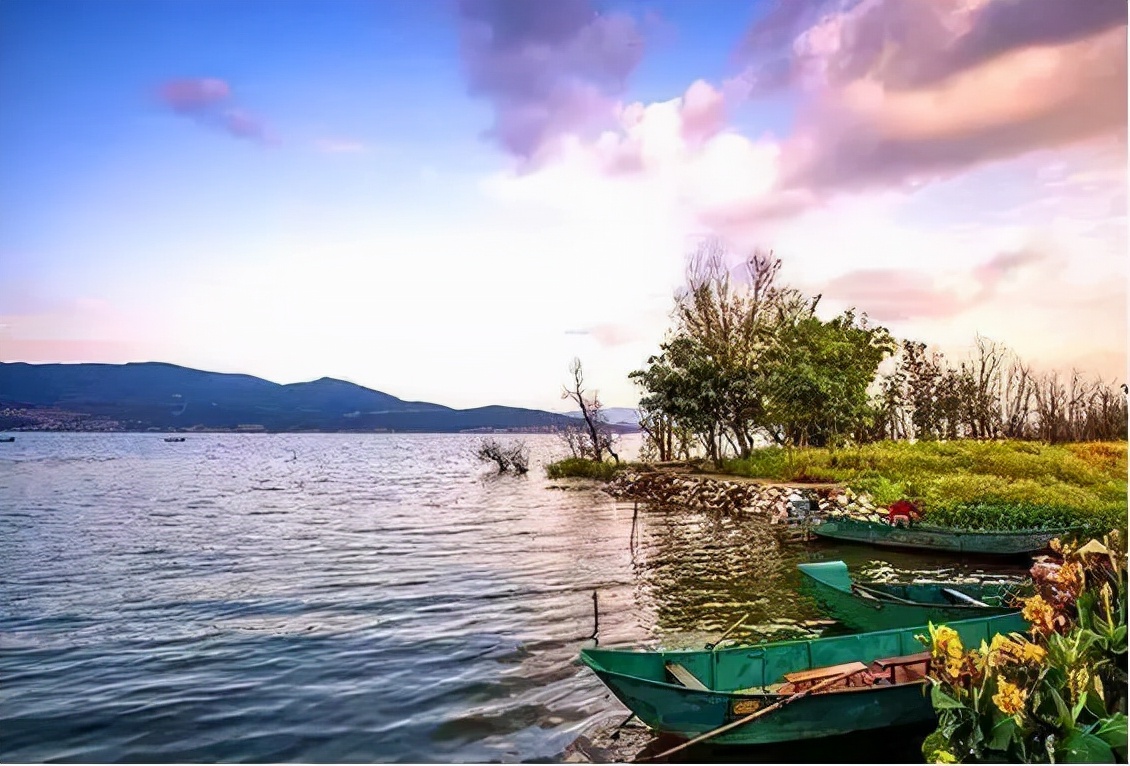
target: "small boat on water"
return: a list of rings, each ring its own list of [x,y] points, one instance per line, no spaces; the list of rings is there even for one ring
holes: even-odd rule
[[[1034,553],[1045,549],[1052,539],[1078,530],[1074,528],[986,531],[972,531],[918,524],[907,527],[846,519],[836,519],[822,522],[810,530],[818,536],[841,541],[862,543],[876,546],[983,555],[1017,555]]]
[[[1017,583],[962,584],[950,583],[869,583],[865,585],[853,581],[844,561],[831,561],[797,565],[804,577],[802,587],[816,600],[827,615],[856,631],[870,631],[950,622],[1017,611],[1019,607],[1013,604],[1014,598],[1022,592],[1023,586]]]
[[[591,648],[582,649],[580,658],[630,710],[651,729],[692,739],[733,724],[709,740],[719,744],[758,744],[816,738],[906,724],[926,723],[935,717],[930,700],[923,690],[930,655],[915,635],[926,634],[925,626],[843,636],[709,650],[643,651]],[[966,646],[990,642],[995,635],[1026,630],[1027,624],[1018,613],[946,623],[958,632]],[[760,718],[739,724],[742,720],[777,704]]]
[[[184,442],[186,437],[165,437],[164,440],[166,442]]]
[[[10,443],[15,441],[15,436],[0,436],[0,443]]]

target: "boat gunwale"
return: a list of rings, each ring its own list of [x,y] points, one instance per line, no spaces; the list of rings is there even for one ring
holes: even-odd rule
[[[981,606],[965,603],[939,603],[916,601],[897,601],[892,598],[881,598],[889,595],[878,589],[875,593],[884,606],[919,608],[943,608],[947,610],[971,611],[979,613],[987,617],[985,610],[1004,610],[1003,613],[1020,612],[1019,608],[989,605]],[[846,589],[831,581],[818,576],[809,570],[814,569],[813,564],[829,564],[838,562],[806,562],[797,565],[797,569],[805,576],[840,593],[866,604],[850,587]],[[853,586],[868,587],[888,585],[904,585],[907,583],[886,583],[880,582],[863,585],[852,578],[848,569],[848,578]],[[962,584],[939,581],[909,583],[915,585],[948,587]]]
[[[650,686],[668,689],[690,696],[710,696],[746,700],[751,699],[780,701],[795,695],[783,694],[772,692],[753,692],[742,690],[735,691],[701,690],[665,681],[658,681],[600,667],[587,666],[597,673],[627,679]],[[822,694],[806,695],[807,698],[820,697],[826,694],[843,695],[864,692],[874,692],[880,690],[893,690],[925,685],[928,681],[927,677],[899,683],[877,684],[839,689]]]
[[[893,526],[882,522],[868,521],[846,518],[837,518],[824,521],[812,527],[812,531],[817,533],[821,526],[825,524],[837,524],[852,525],[862,528],[871,528],[910,531],[937,532],[960,536],[965,535],[988,536],[1017,536],[1038,534],[1074,532],[1082,529],[1083,525],[1076,525],[1063,527],[1030,528],[1015,530],[984,530],[964,529],[923,524],[917,524],[909,527]]]

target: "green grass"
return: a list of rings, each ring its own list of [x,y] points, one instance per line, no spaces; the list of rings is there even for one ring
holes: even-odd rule
[[[869,493],[877,504],[885,505],[903,497],[920,499],[930,522],[974,528],[1018,528],[1056,524],[1086,524],[1089,531],[1126,530],[1127,488],[1127,444],[1123,442],[1082,443],[1055,446],[1030,442],[1008,441],[984,442],[971,440],[946,442],[885,442],[835,450],[766,448],[755,452],[749,459],[727,461],[726,471],[739,475],[781,481],[827,481],[843,483],[855,490]]]
[[[604,462],[597,462],[582,458],[566,458],[546,465],[546,472],[549,478],[553,479],[564,478],[588,478],[604,480],[611,479],[617,471],[622,470],[625,466]]]

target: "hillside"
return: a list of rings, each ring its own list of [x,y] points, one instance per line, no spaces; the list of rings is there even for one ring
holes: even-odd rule
[[[545,431],[576,422],[566,416],[537,410],[498,406],[459,410],[433,403],[402,400],[389,394],[332,378],[284,385],[247,375],[207,372],[164,363],[96,364],[54,364],[0,363],[0,429],[121,431],[162,430],[367,431],[451,432],[474,430]]]

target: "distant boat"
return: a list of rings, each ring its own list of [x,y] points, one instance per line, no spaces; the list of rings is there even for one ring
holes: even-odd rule
[[[932,622],[936,624],[1019,611],[1012,603],[1012,597],[1024,590],[1021,584],[873,583],[862,585],[853,581],[843,561],[798,564],[805,581],[802,586],[814,597],[826,614],[852,629],[863,632],[922,625]]]
[[[165,437],[164,440],[166,442],[184,442],[186,437]]]
[[[801,740],[932,721],[935,716],[930,697],[923,689],[930,656],[916,636],[927,632],[925,626],[850,635],[711,650],[637,651],[585,647],[579,657],[629,710],[653,730],[692,739],[704,734],[718,744],[758,744]],[[970,647],[999,635],[1026,630],[1027,624],[1018,613],[948,623]],[[757,720],[747,720],[763,709],[767,712]]]
[[[9,443],[15,441],[15,436],[2,436],[0,439],[0,443]]]
[[[816,535],[841,541],[862,543],[882,547],[905,548],[969,554],[998,555],[1015,555],[1035,553],[1045,549],[1052,539],[1077,530],[1079,528],[1039,529],[988,531],[975,531],[918,524],[909,527],[893,526],[883,523],[839,519],[820,523],[810,530]]]

